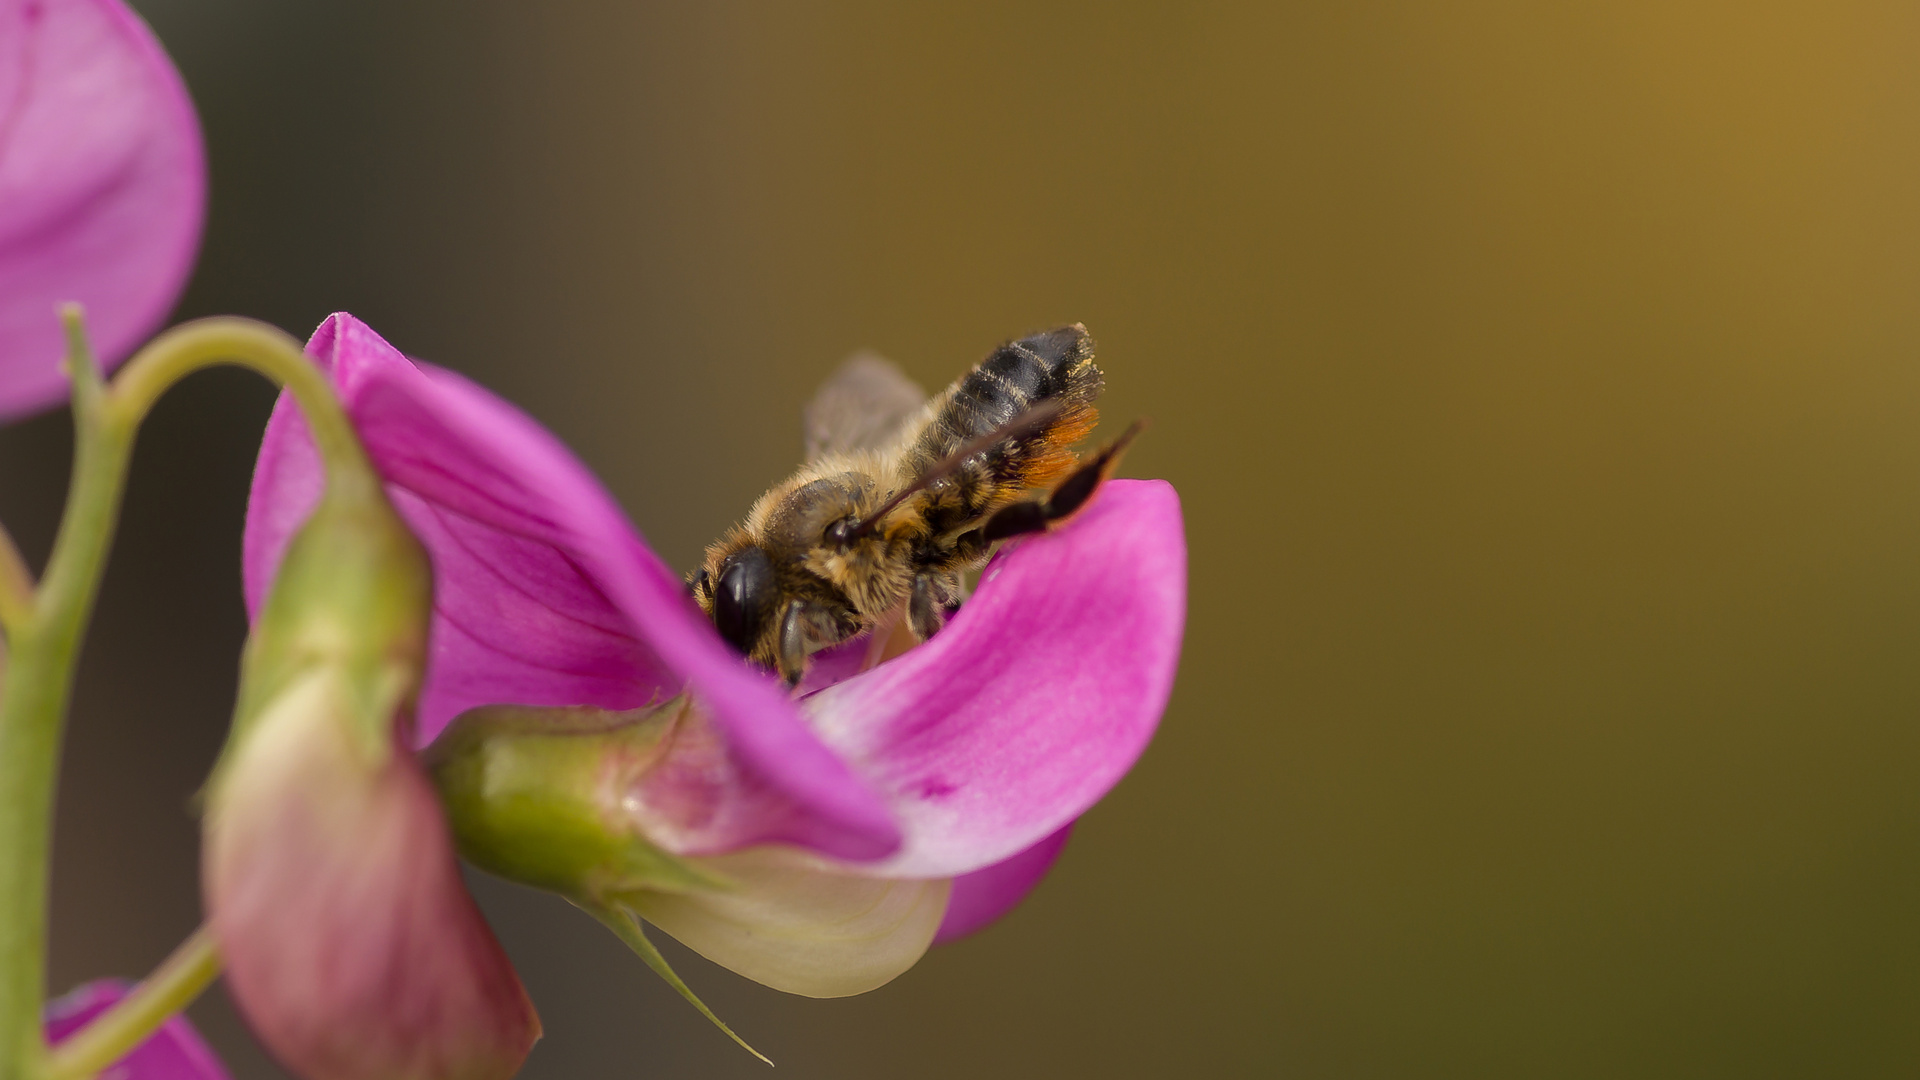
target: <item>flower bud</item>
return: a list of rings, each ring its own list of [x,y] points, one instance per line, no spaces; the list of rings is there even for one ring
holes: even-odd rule
[[[293,1071],[310,1080],[354,1080],[511,1077],[540,1033],[537,1017],[507,959],[463,887],[444,817],[431,786],[407,749],[430,612],[430,576],[425,556],[368,475],[337,469],[327,494],[291,545],[247,648],[234,729],[208,789],[203,875],[206,903],[236,1003],[269,1048]]]
[[[367,752],[379,757],[390,740],[394,716],[371,708],[376,695],[406,708],[408,722],[421,679],[432,600],[432,575],[424,550],[395,513],[371,473],[340,466],[330,475],[325,493],[290,544],[251,633],[243,659],[239,699],[226,755],[289,684],[323,666],[339,671],[354,688],[363,707],[355,737],[365,741]]]

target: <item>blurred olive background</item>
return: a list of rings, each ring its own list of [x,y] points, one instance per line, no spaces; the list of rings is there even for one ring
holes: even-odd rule
[[[1161,734],[1131,777],[1088,818],[1054,875],[1013,917],[862,998],[819,1002],[772,993],[674,949],[687,979],[790,1077],[1279,1075],[1344,1077],[1910,1076],[1920,1069],[1920,74],[1920,6],[1894,2],[1318,3],[1179,8],[1139,4],[893,5],[144,0],[203,109],[213,169],[212,223],[181,317],[243,312],[305,335],[329,310],[352,309],[409,353],[465,371],[540,417],[597,469],[654,544],[680,567],[798,459],[798,406],[845,353],[873,346],[937,387],[1010,335],[1080,319],[1099,337],[1110,420],[1153,418],[1125,471],[1172,479],[1185,498],[1192,556],[1190,634]],[[199,375],[163,404],[142,439],[125,523],[85,663],[60,803],[53,979],[145,971],[197,921],[191,796],[221,739],[242,632],[236,560],[247,478],[271,392],[248,375]],[[590,920],[548,896],[475,880],[548,1025],[528,1078],[763,1075]],[[0,432],[0,517],[42,558],[65,482],[67,422],[53,415]],[[279,1076],[215,993],[194,1014],[242,1078]]]

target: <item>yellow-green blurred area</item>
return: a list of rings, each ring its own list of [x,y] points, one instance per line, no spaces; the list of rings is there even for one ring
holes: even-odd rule
[[[548,423],[600,473],[659,551],[681,568],[799,458],[799,406],[844,354],[871,346],[937,387],[1011,335],[1083,320],[1099,339],[1108,425],[1152,417],[1123,471],[1172,479],[1185,500],[1193,563],[1187,652],[1160,734],[1134,773],[1087,819],[1051,879],[1011,918],[860,999],[787,998],[672,950],[692,986],[791,1077],[1908,1077],[1920,1070],[1920,81],[1915,4],[1756,2],[854,5],[152,0],[139,4],[180,62],[205,116],[213,169],[212,227],[181,316],[249,313],[303,335],[331,309],[352,309],[409,353],[465,371]],[[82,685],[59,813],[54,979],[144,971],[197,921],[190,797],[219,743],[243,627],[236,572],[246,481],[270,392],[231,372],[189,382],[150,424]],[[551,898],[482,879],[475,884],[547,1022],[529,1078],[763,1075],[589,919]],[[43,554],[65,471],[63,418],[0,431],[0,515]],[[217,994],[194,1013],[243,1077],[277,1077]]]

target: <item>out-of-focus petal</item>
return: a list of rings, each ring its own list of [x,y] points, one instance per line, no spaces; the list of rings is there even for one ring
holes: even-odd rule
[[[337,716],[354,708],[353,691],[325,668],[285,688],[224,759],[209,791],[203,866],[204,893],[232,995],[254,1030],[285,1065],[308,1080],[363,1080],[367,1077],[407,1077],[413,1080],[502,1080],[515,1074],[541,1028],[510,963],[465,889],[437,798],[412,755],[399,747],[376,754]]]
[[[1108,791],[1134,763],[1155,730],[1173,683],[1185,617],[1186,551],[1178,496],[1166,482],[1115,480],[1066,528],[1021,542],[989,565],[975,594],[941,633],[924,645],[880,667],[823,690],[805,701],[818,733],[889,797],[907,836],[899,853],[862,871],[909,879],[955,877],[1010,859],[1075,819]]]
[[[983,929],[1016,907],[1048,873],[1064,848],[1072,830],[1071,823],[1012,858],[954,879],[952,893],[945,915],[934,940],[934,944],[944,944]]]
[[[642,893],[629,901],[638,914],[712,961],[778,990],[813,997],[839,997],[862,993],[884,984],[910,968],[928,949],[946,908],[950,882],[891,880],[849,875],[792,849],[763,847],[700,861],[703,868],[734,881],[735,889],[682,894]]]
[[[421,704],[419,738],[427,742],[461,711],[488,703],[633,709],[691,686],[723,734],[729,781],[708,794],[752,803],[746,812],[718,811],[738,829],[707,840],[721,847],[782,841],[850,860],[882,857],[898,847],[899,833],[883,801],[811,733],[776,681],[744,665],[685,597],[682,582],[648,548],[592,475],[552,436],[518,410],[451,372],[413,364],[351,315],[334,315],[316,333],[307,350],[332,376],[344,404],[402,515],[427,546],[435,563],[436,601],[431,662]],[[303,421],[284,396],[268,428],[256,472],[246,534],[244,574],[250,608],[257,609],[291,533],[317,496],[321,482]]]
[[[104,1080],[228,1080],[229,1074],[185,1017],[177,1014],[102,1075]],[[80,1030],[128,993],[132,985],[116,980],[103,980],[83,985],[47,1005],[44,1031],[49,1044],[57,1044]]]
[[[157,326],[174,304],[191,269],[203,222],[206,178],[199,125],[181,79],[148,28],[118,0],[0,0],[0,420],[17,416],[64,400],[68,385],[58,366],[65,349],[57,305],[76,300],[86,307],[90,335],[104,362],[117,362]]]

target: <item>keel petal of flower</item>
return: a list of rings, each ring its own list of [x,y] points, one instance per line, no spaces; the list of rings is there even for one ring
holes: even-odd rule
[[[792,849],[769,846],[698,860],[702,868],[730,881],[731,888],[680,893],[646,892],[629,899],[635,912],[712,961],[773,988],[810,997],[838,997],[863,993],[889,982],[915,964],[931,944],[946,909],[950,882],[890,880],[856,876]]]

